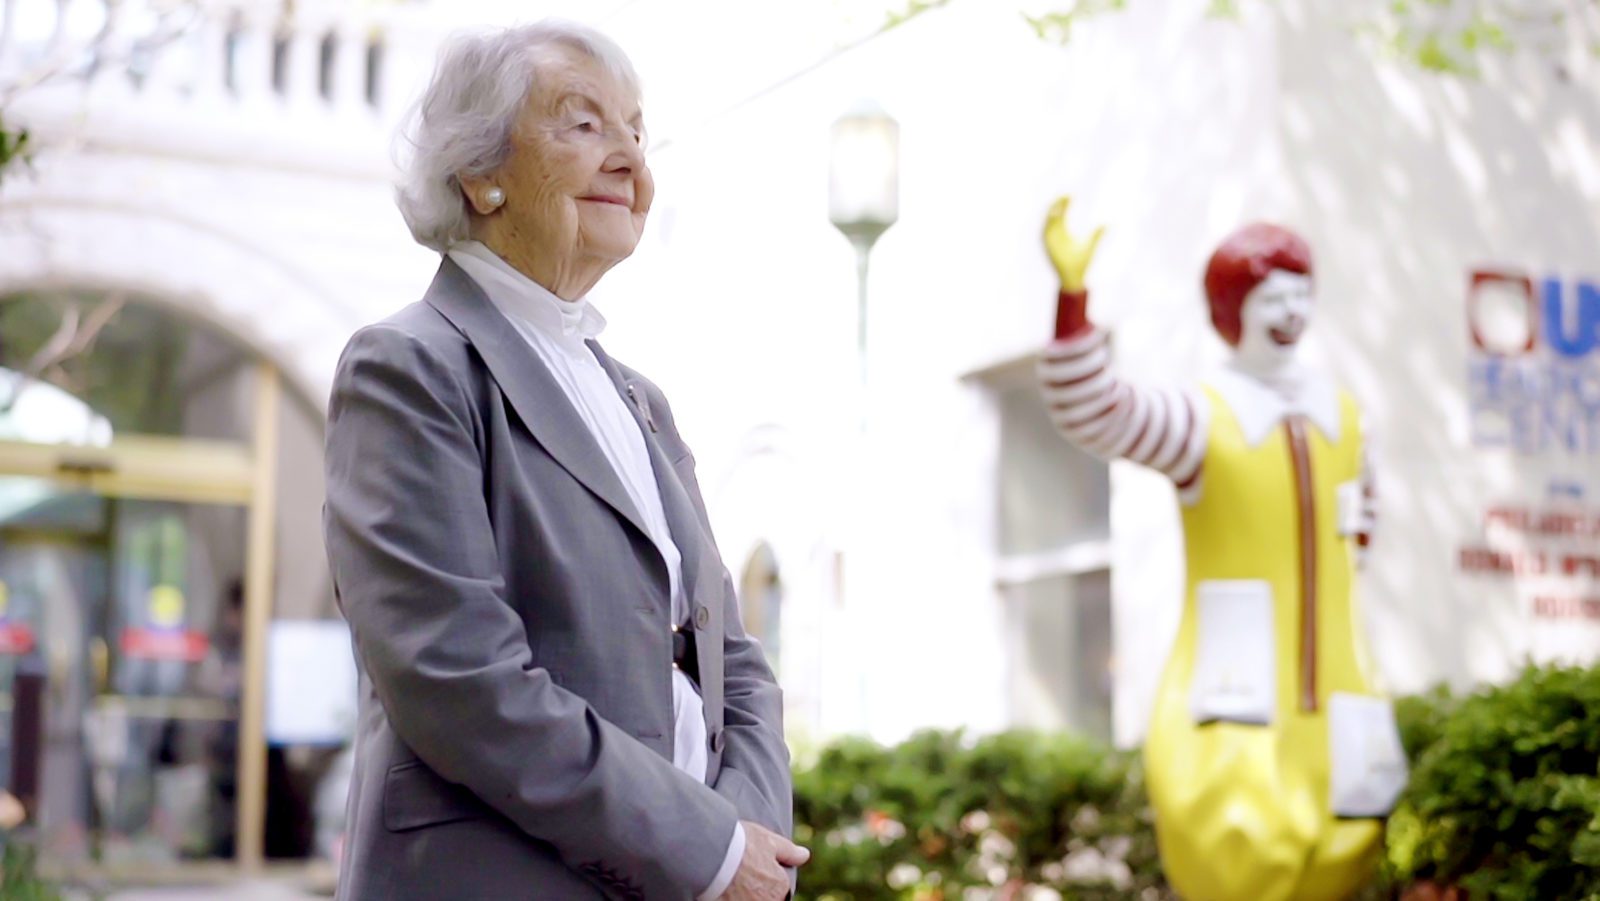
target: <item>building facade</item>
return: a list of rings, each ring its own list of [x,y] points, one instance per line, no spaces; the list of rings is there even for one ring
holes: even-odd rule
[[[920,727],[1065,728],[1136,745],[1179,610],[1182,568],[1175,499],[1157,476],[1083,456],[1052,434],[1033,385],[1033,357],[1048,336],[1056,289],[1038,237],[1049,202],[1070,191],[1077,225],[1108,227],[1090,278],[1095,318],[1114,329],[1117,367],[1151,384],[1189,382],[1224,356],[1206,321],[1198,274],[1217,239],[1246,220],[1275,219],[1306,234],[1316,252],[1319,307],[1307,351],[1357,394],[1376,438],[1382,522],[1361,584],[1377,666],[1393,691],[1505,677],[1524,657],[1591,660],[1600,645],[1600,205],[1600,64],[1562,44],[1489,58],[1476,79],[1430,74],[1356,39],[1365,12],[1309,2],[1245,4],[1239,20],[1212,19],[1203,0],[1142,4],[1080,24],[1065,47],[1040,39],[1011,5],[956,1],[880,33],[884,7],[791,3],[779,13],[733,2],[492,4],[126,3],[101,41],[93,1],[1,0],[0,72],[13,79],[59,64],[64,73],[16,94],[2,114],[35,134],[37,160],[0,184],[0,361],[13,388],[0,448],[0,571],[14,667],[33,656],[53,677],[41,810],[61,855],[146,860],[305,848],[314,777],[330,770],[339,702],[282,705],[316,641],[286,637],[294,625],[336,619],[319,530],[322,410],[338,353],[352,331],[421,296],[437,260],[410,240],[391,202],[390,134],[452,28],[551,13],[589,19],[622,42],[643,75],[658,196],[642,246],[596,290],[610,352],[662,384],[695,455],[719,546],[783,682],[796,749],[844,732],[895,740]],[[829,124],[864,95],[899,120],[899,220],[872,251],[863,353],[851,248],[827,220]]]

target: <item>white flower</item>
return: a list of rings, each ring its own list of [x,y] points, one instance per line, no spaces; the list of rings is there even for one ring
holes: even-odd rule
[[[1097,883],[1105,881],[1107,861],[1098,849],[1090,847],[1074,851],[1062,860],[1066,881],[1076,883]]]
[[[975,834],[988,829],[991,824],[991,819],[988,813],[982,810],[977,810],[969,813],[960,820],[960,829],[969,834]]]
[[[980,856],[986,859],[998,861],[1009,861],[1015,856],[1016,850],[1014,843],[998,832],[991,831],[984,833],[979,842],[978,849]]]
[[[1108,883],[1119,890],[1128,888],[1132,882],[1131,869],[1123,860],[1107,857],[1099,849],[1090,847],[1074,851],[1061,861],[1065,881],[1083,884]]]
[[[827,840],[828,844],[836,847],[842,844],[848,844],[852,845],[861,843],[867,836],[867,830],[862,825],[851,825],[829,833]]]
[[[1024,888],[1021,894],[1022,901],[1063,901],[1063,897],[1059,891],[1049,887],[1031,885]]]
[[[1110,862],[1109,875],[1112,886],[1120,891],[1127,889],[1132,885],[1133,875],[1127,863],[1119,859]]]
[[[893,866],[886,876],[886,881],[889,887],[898,890],[903,889],[914,884],[919,881],[922,875],[921,870],[915,865],[908,863],[900,863]]]
[[[870,831],[877,837],[881,844],[888,845],[904,837],[907,833],[906,827],[898,821],[886,818],[875,820],[869,825]]]
[[[1070,822],[1070,827],[1073,831],[1082,832],[1091,830],[1098,826],[1101,817],[1097,808],[1089,805],[1085,805],[1079,809]]]
[[[1100,846],[1105,855],[1114,860],[1119,861],[1124,860],[1131,849],[1132,843],[1132,837],[1124,835],[1109,837],[1101,842]]]

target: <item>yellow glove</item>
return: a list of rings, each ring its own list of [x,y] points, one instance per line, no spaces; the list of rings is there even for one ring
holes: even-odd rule
[[[1096,228],[1086,242],[1069,232],[1066,222],[1066,216],[1071,200],[1070,196],[1061,196],[1052,206],[1047,216],[1043,234],[1044,244],[1058,275],[1062,292],[1079,293],[1085,291],[1085,274],[1104,231],[1104,226]]]

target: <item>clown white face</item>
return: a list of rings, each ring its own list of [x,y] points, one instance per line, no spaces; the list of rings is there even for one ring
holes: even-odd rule
[[[1276,269],[1247,295],[1241,310],[1241,337],[1235,351],[1235,363],[1248,371],[1267,372],[1283,367],[1292,360],[1297,346],[1309,323],[1313,305],[1313,282],[1310,276]]]

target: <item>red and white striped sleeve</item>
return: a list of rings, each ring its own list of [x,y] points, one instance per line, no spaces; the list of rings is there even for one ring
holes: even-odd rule
[[[1086,319],[1087,294],[1063,292],[1058,310],[1056,339],[1044,349],[1038,371],[1041,390],[1052,422],[1066,439],[1101,458],[1124,458],[1160,471],[1173,480],[1183,503],[1192,503],[1199,495],[1206,441],[1208,408],[1204,399],[1186,391],[1150,389],[1128,383],[1111,372],[1108,335]]]

